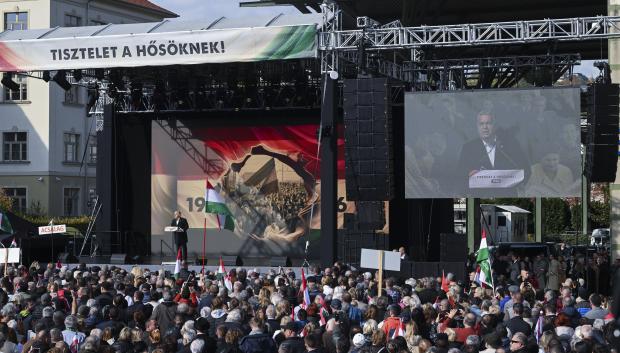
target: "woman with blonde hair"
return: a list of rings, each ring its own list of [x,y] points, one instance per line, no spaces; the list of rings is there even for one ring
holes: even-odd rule
[[[405,333],[404,337],[407,343],[407,347],[409,351],[413,351],[415,347],[417,347],[419,343],[422,338],[418,333],[418,327],[416,323],[412,320],[411,320],[406,324],[405,329]]]

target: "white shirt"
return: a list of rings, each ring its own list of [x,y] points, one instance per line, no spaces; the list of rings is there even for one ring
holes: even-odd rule
[[[495,154],[496,148],[496,141],[493,141],[493,143],[488,143],[483,140],[483,143],[488,156],[490,162],[493,167],[494,167]]]

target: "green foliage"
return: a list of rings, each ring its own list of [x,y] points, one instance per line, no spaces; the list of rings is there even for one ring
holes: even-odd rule
[[[578,203],[573,206],[572,206],[570,210],[571,214],[571,230],[579,232],[581,232],[582,226],[582,208],[581,203]]]
[[[12,198],[8,197],[1,188],[0,190],[0,211],[11,211],[13,206]]]
[[[591,201],[589,210],[590,212],[590,224],[592,229],[601,228],[610,228],[610,204],[596,201]]]
[[[542,201],[542,211],[543,233],[546,234],[558,234],[563,232],[569,228],[571,215],[568,204],[563,199],[557,198],[544,198]]]
[[[77,217],[68,217],[54,218],[54,224],[65,224],[69,227],[74,227],[78,229],[85,235],[89,220],[89,216],[79,216]],[[48,225],[51,219],[51,217],[43,215],[26,215],[22,214],[20,216],[37,226],[41,226]]]

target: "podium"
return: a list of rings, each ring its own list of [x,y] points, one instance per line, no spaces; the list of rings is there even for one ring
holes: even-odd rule
[[[182,232],[182,228],[181,230],[178,226],[167,226],[164,228],[164,232]]]

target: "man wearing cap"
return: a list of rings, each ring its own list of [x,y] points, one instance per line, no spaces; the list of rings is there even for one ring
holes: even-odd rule
[[[208,335],[210,326],[208,319],[201,317],[194,321],[194,327],[197,334],[195,340],[204,340],[204,349],[202,353],[215,353],[217,349],[217,343],[214,338],[213,338]]]
[[[295,322],[289,322],[283,327],[283,331],[285,339],[281,344],[280,347],[284,346],[286,350],[290,353],[305,353],[305,347],[304,340],[297,336],[296,327]]]

